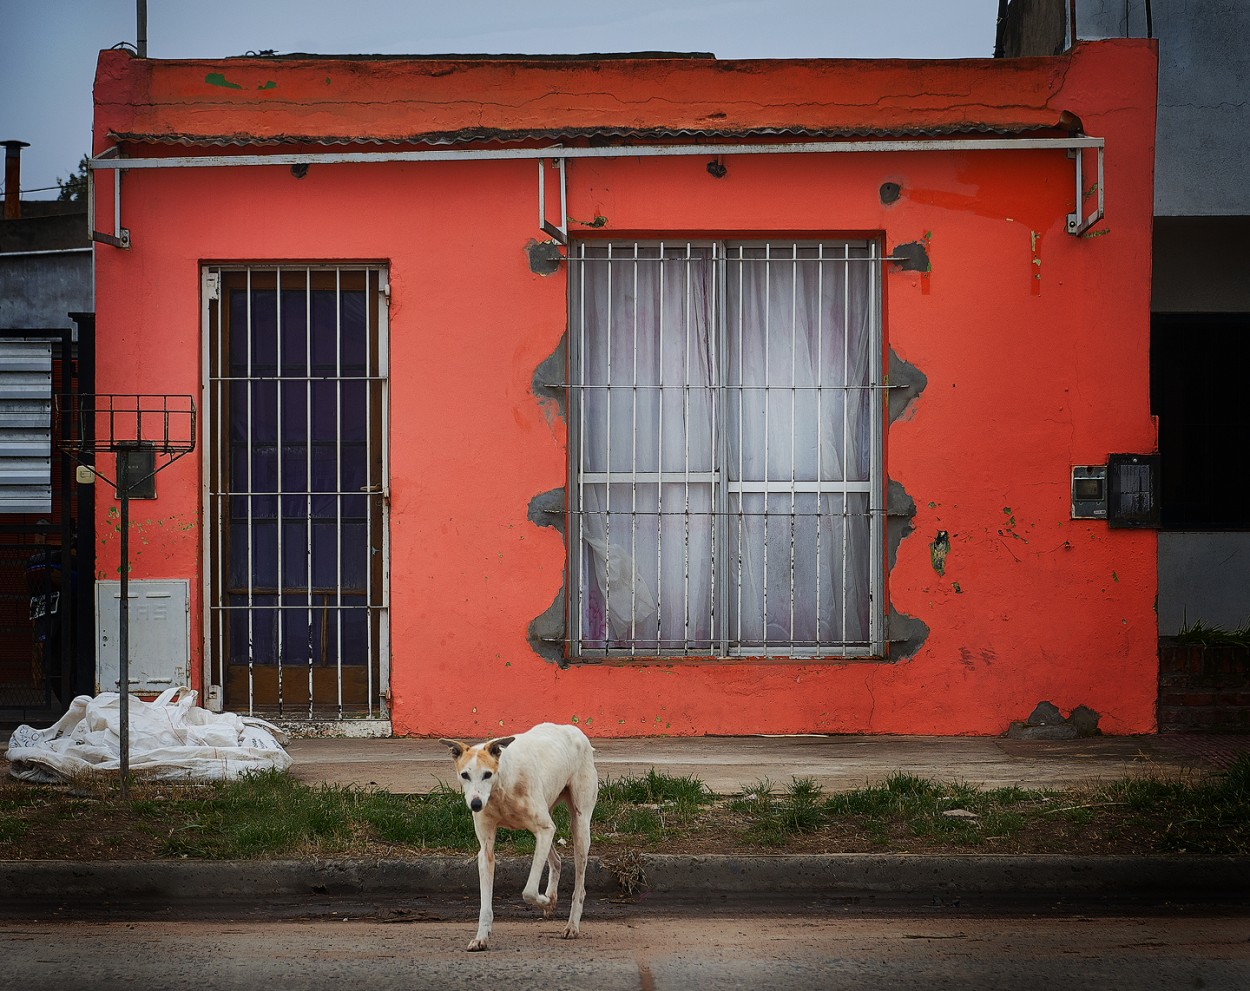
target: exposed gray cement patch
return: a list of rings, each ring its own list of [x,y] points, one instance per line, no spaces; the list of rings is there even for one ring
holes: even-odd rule
[[[1066,719],[1057,707],[1049,701],[1041,701],[1025,722],[1012,722],[1006,734],[1007,738],[1021,740],[1068,740],[1092,737],[1101,733],[1098,727],[1100,714],[1083,705],[1076,707]]]
[[[891,347],[888,354],[887,378],[889,386],[888,407],[889,422],[893,423],[905,415],[918,398],[927,385],[927,377],[914,365],[898,356]]]
[[[887,559],[888,569],[892,570],[896,563],[898,548],[902,540],[914,530],[913,521],[916,511],[915,502],[899,482],[889,479],[887,485],[886,514],[887,538]]]
[[[901,271],[915,271],[924,273],[931,271],[931,265],[925,242],[917,241],[899,245],[890,250],[890,256]]]
[[[552,241],[539,242],[531,238],[527,243],[525,248],[529,261],[530,271],[542,276],[549,276],[558,271],[564,257],[560,250],[559,245]]]
[[[530,623],[527,632],[527,638],[534,652],[544,659],[555,663],[564,669],[570,665],[564,649],[565,619],[565,581],[562,585],[551,605]],[[538,494],[530,501],[527,516],[536,525],[554,528],[565,537],[565,489],[561,487]]]
[[[567,390],[565,386],[567,374],[567,332],[562,335],[554,351],[536,367],[531,383],[532,392],[539,401],[553,403],[556,407],[559,417],[567,422]]]
[[[532,522],[539,526],[547,526],[555,528],[563,535],[565,531],[565,487],[559,487],[536,495],[529,503],[527,515]]]
[[[563,646],[565,633],[565,587],[563,583],[551,605],[530,623],[527,630],[527,638],[533,651],[545,660],[555,663],[562,668],[569,668],[569,661]]]
[[[892,424],[907,414],[927,385],[927,377],[914,365],[901,358],[890,348],[888,355],[887,379],[890,386],[888,397],[888,421]],[[887,482],[886,509],[887,571],[892,571],[896,564],[898,548],[902,540],[914,531],[915,501],[899,482],[889,478]],[[907,659],[916,654],[924,644],[930,631],[928,625],[919,619],[899,613],[892,604],[887,619],[887,636],[891,661]]]
[[[887,621],[887,626],[891,661],[905,660],[915,655],[926,641],[930,631],[929,626],[920,619],[900,613],[891,605]]]

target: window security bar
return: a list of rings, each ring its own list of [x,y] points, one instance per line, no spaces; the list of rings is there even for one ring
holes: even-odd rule
[[[879,450],[884,389],[879,346],[880,253],[873,242],[576,243],[571,251],[570,522],[568,650],[577,657],[671,655],[853,656],[883,652],[880,541],[883,513]]]
[[[205,585],[209,592],[205,637],[211,683],[223,686],[231,707],[289,717],[330,718],[383,715],[388,667],[386,653],[385,411],[387,382],[383,269],[369,266],[257,266],[205,271],[206,326],[205,349],[208,458],[204,517],[210,521]]]

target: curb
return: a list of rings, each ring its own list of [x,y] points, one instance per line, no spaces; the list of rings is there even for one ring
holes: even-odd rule
[[[721,856],[643,855],[624,861],[591,860],[587,874],[587,895],[627,908],[692,912],[728,909],[744,912],[839,905],[865,911],[949,910],[1011,912],[1067,911],[1084,907],[1106,912],[1169,909],[1186,906],[1234,912],[1250,911],[1250,857],[1148,857],[838,855],[824,856]],[[340,914],[407,913],[436,905],[453,914],[477,907],[478,887],[475,861],[468,857],[429,857],[411,861],[113,862],[8,861],[0,865],[0,917],[181,916],[261,915],[283,917]],[[530,859],[500,858],[496,872],[496,907],[518,902]],[[572,867],[566,862],[560,893],[567,898]],[[621,880],[636,883],[632,898]]]

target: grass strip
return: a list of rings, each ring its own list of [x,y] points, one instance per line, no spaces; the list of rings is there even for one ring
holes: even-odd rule
[[[1012,788],[984,789],[960,782],[946,784],[898,771],[879,784],[828,795],[811,779],[795,779],[783,787],[761,780],[728,797],[714,796],[696,776],[676,777],[657,772],[603,781],[592,824],[592,845],[613,855],[671,851],[732,852],[801,850],[805,852],[1105,852],[1250,854],[1250,757],[1240,758],[1226,774],[1176,779],[1136,776],[1082,789],[1047,791]],[[136,781],[128,801],[121,801],[115,777],[88,778],[66,786],[39,786],[13,782],[0,783],[0,859],[259,859],[414,856],[429,852],[471,855],[477,848],[471,817],[458,790],[441,788],[428,795],[401,795],[375,789],[302,784],[285,773],[269,772],[210,786]],[[502,855],[531,853],[534,839],[528,832],[500,830],[497,847]],[[558,836],[568,838],[568,813],[561,807],[555,813]]]

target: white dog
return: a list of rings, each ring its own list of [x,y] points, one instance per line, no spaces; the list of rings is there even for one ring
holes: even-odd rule
[[[534,857],[523,893],[524,901],[543,909],[548,918],[556,907],[561,858],[552,846],[556,828],[549,812],[558,803],[566,804],[570,813],[575,875],[570,915],[563,938],[577,938],[584,903],[591,820],[598,793],[598,782],[591,744],[583,732],[574,726],[543,723],[520,735],[499,738],[475,745],[449,739],[439,741],[451,749],[465,801],[472,811],[475,830],[480,844],[478,861],[481,901],[478,932],[467,948],[473,952],[487,949],[493,918],[492,910],[496,828],[527,829],[535,835]],[[538,891],[544,861],[550,869],[545,894]]]

